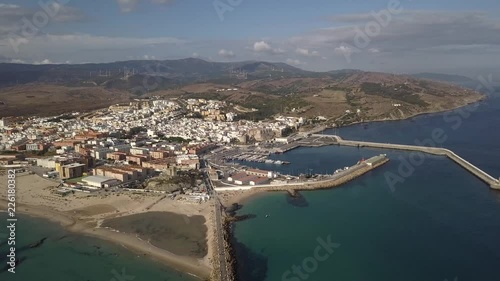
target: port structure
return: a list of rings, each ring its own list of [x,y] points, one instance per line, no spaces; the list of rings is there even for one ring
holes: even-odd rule
[[[347,146],[364,147],[411,151],[417,151],[430,154],[445,156],[447,157],[480,179],[494,189],[500,190],[500,181],[458,155],[449,149],[444,148],[409,145],[385,143],[369,142],[364,141],[346,140],[342,139],[340,136],[334,135],[316,134],[312,134],[313,137],[331,138],[335,139],[336,143],[339,145]]]

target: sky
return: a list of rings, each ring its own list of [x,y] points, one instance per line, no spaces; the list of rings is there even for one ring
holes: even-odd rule
[[[305,0],[0,0],[0,62],[44,64],[53,63],[94,63],[142,59],[159,60],[193,57],[221,62],[255,60],[287,63],[307,70],[324,71],[343,69],[357,69],[397,73],[435,72],[473,76],[490,72],[500,73],[500,1],[494,0]]]

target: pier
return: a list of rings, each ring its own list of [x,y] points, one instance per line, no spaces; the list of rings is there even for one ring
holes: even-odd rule
[[[338,145],[361,147],[366,147],[386,149],[392,149],[410,151],[416,151],[436,155],[446,156],[484,182],[488,184],[491,188],[500,190],[500,181],[469,162],[450,150],[443,148],[409,145],[382,143],[360,141],[346,140],[342,139],[340,136],[319,134],[313,134],[314,137],[329,137],[335,139]]]

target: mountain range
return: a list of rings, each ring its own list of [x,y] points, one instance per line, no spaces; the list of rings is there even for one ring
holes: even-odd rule
[[[108,63],[35,65],[0,63],[0,116],[17,115],[52,115],[70,111],[84,111],[126,102],[132,99],[152,96],[179,97],[207,97],[224,99],[239,106],[256,108],[252,116],[240,115],[256,119],[267,118],[275,114],[301,114],[307,117],[323,116],[330,117],[341,116],[344,112],[357,111],[364,112],[352,118],[363,120],[404,118],[424,112],[446,110],[482,99],[482,95],[462,87],[469,85],[473,87],[473,80],[467,77],[440,74],[424,73],[412,75],[399,75],[348,69],[325,72],[307,71],[287,64],[258,61],[232,62],[211,62],[194,58],[158,61],[140,60]],[[237,88],[237,91],[220,93],[223,88]]]

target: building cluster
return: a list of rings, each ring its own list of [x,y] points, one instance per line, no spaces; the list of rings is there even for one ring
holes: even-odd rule
[[[216,100],[194,99],[188,99],[186,108],[191,112],[200,114],[205,120],[214,121],[233,121],[236,116],[236,114],[232,112],[224,113],[224,109],[227,106],[225,102]]]
[[[19,165],[31,163],[49,170],[45,175],[50,178],[56,175],[62,179],[80,179],[93,187],[103,187],[143,181],[159,171],[174,176],[180,171],[187,171],[200,168],[199,155],[219,146],[236,142],[243,143],[250,141],[264,141],[282,137],[288,131],[299,127],[305,121],[301,118],[279,117],[269,122],[232,121],[237,114],[227,110],[228,106],[225,102],[205,99],[171,100],[154,99],[156,100],[135,100],[127,104],[114,105],[109,108],[88,113],[74,113],[51,117],[33,117],[20,119],[0,118],[0,149],[26,155],[27,159],[19,159],[15,157],[0,157],[1,165]],[[249,175],[243,179],[234,179],[252,182],[256,184],[263,182],[266,176]],[[192,113],[198,113],[202,118],[189,118]]]
[[[232,175],[227,178],[227,181],[233,183],[237,185],[249,185],[253,186],[258,185],[268,184],[272,179],[276,178],[276,174],[270,171],[261,170],[257,169],[249,169]]]

